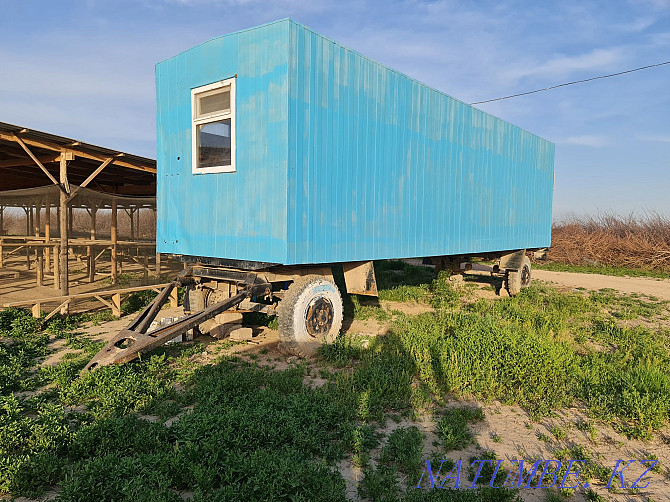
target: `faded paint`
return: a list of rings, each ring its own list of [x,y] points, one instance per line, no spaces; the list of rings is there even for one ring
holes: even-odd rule
[[[349,50],[290,20],[284,20],[212,40],[157,65],[158,123],[158,251],[163,252],[292,264],[322,263],[472,253],[548,246],[550,242],[554,145]],[[191,175],[190,89],[227,78],[237,73],[236,173]]]

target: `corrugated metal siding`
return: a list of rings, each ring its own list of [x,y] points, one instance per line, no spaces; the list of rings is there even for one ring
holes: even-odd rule
[[[286,20],[215,39],[157,65],[158,137],[158,250],[162,252],[292,264],[317,263],[469,253],[549,246],[550,238],[554,148],[553,144],[482,112],[344,48],[292,21]],[[238,73],[236,111],[237,173],[191,175],[191,138],[190,89],[230,77]]]
[[[287,98],[288,22],[278,22],[212,40],[157,65],[157,123],[158,203],[157,248],[159,252],[274,262],[283,262],[286,258],[286,238],[288,119]],[[236,74],[236,173],[193,175],[191,171],[191,89],[231,77]]]
[[[552,204],[554,145],[519,128],[484,113],[346,49],[296,23],[291,23],[289,75],[289,195],[288,228],[288,263],[315,263],[469,253],[549,246]]]

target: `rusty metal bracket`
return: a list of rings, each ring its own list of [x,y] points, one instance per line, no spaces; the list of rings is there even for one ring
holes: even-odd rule
[[[125,329],[120,332],[101,349],[86,366],[82,371],[82,375],[96,368],[113,364],[121,364],[132,360],[141,354],[147,352],[180,335],[223,312],[237,305],[249,297],[265,296],[271,294],[271,285],[267,283],[256,283],[254,276],[241,292],[234,296],[200,311],[187,316],[176,322],[147,333],[149,327],[162,307],[170,297],[170,291],[184,282],[188,282],[189,269],[164,289]]]
[[[378,296],[377,286],[373,261],[366,261],[364,262],[350,262],[342,264],[347,292],[351,294],[355,294],[373,296]]]
[[[502,255],[500,259],[499,268],[501,269],[518,270],[522,268],[526,250],[522,249],[511,253]]]

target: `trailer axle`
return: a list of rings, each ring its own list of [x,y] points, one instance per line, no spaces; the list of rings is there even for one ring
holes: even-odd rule
[[[147,333],[148,329],[162,307],[168,299],[173,288],[178,287],[190,281],[190,269],[179,276],[158,295],[133,321],[128,327],[121,331],[98,352],[82,371],[82,374],[102,366],[125,363],[151,350],[180,335],[223,312],[238,305],[247,298],[271,295],[271,285],[266,282],[259,282],[255,274],[249,274],[245,281],[246,287],[238,294],[195,313],[191,314],[176,322]]]

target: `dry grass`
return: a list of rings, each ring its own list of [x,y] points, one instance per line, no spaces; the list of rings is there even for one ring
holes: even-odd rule
[[[634,215],[622,216],[604,213],[589,217],[574,217],[555,223],[552,230],[552,245],[547,257],[549,261],[577,265],[599,265],[670,272],[670,219],[666,216],[654,212],[639,216]]]

